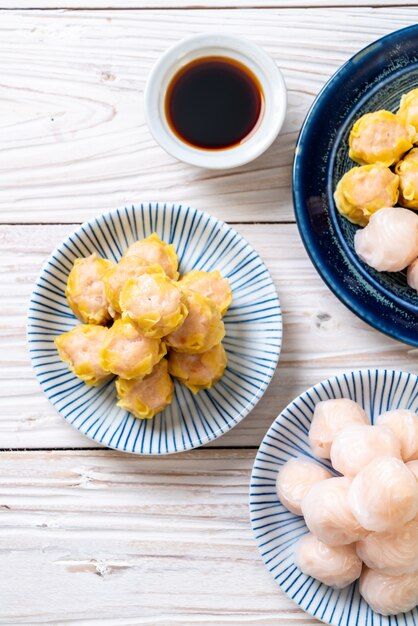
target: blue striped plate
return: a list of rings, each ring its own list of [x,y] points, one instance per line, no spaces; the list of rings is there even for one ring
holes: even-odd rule
[[[300,607],[319,620],[334,626],[418,626],[418,609],[397,616],[385,617],[373,612],[359,594],[357,582],[342,590],[335,590],[300,572],[294,564],[293,549],[298,539],[308,532],[302,517],[291,514],[279,501],[274,487],[278,470],[289,458],[302,455],[312,458],[308,441],[308,431],[316,402],[333,398],[349,398],[359,403],[366,411],[373,421],[375,416],[389,409],[402,408],[418,411],[418,376],[409,373],[386,370],[362,370],[334,377],[321,382],[302,394],[289,404],[276,419],[267,433],[259,449],[253,468],[250,490],[250,510],[253,532],[264,562],[278,584]],[[333,471],[328,461],[320,461]]]
[[[118,450],[141,454],[155,455],[179,452],[200,446],[219,437],[239,423],[253,408],[266,390],[276,367],[281,345],[282,326],[280,306],[274,285],[266,267],[252,247],[235,231],[223,222],[201,211],[179,205],[150,203],[116,210],[85,223],[67,238],[49,258],[36,282],[31,299],[28,323],[28,338],[33,367],[43,390],[58,412],[79,431],[98,443]],[[67,304],[64,293],[67,277],[75,258],[93,253],[116,260],[132,242],[155,232],[165,241],[174,244],[179,257],[181,274],[194,268],[210,271],[216,268],[230,281],[233,293],[233,302],[224,319],[226,330],[224,344],[228,358],[228,366],[222,379],[211,389],[194,395],[186,388],[176,383],[173,403],[152,420],[138,420],[116,405],[114,381],[97,388],[89,388],[76,378],[59,359],[53,341],[54,337],[70,329],[78,323]]]

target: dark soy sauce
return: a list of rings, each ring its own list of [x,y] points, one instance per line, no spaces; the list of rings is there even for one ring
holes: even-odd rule
[[[231,148],[240,144],[254,132],[262,115],[264,103],[262,88],[256,76],[245,66],[237,61],[224,57],[204,57],[191,62],[177,72],[169,84],[165,100],[165,111],[168,122],[173,132],[183,141],[195,147],[208,150],[219,150]]]

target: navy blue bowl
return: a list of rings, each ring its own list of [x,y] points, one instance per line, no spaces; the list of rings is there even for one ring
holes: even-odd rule
[[[364,48],[341,67],[326,84],[314,102],[303,124],[296,147],[293,171],[293,200],[298,227],[307,252],[322,278],[338,298],[359,317],[383,333],[414,346],[418,346],[418,302],[416,292],[407,285],[405,272],[394,273],[378,272],[364,264],[356,255],[353,242],[357,227],[341,216],[336,209],[333,194],[338,181],[354,164],[348,157],[348,137],[354,121],[365,113],[381,109],[396,111],[402,94],[418,86],[418,24],[391,34]]]

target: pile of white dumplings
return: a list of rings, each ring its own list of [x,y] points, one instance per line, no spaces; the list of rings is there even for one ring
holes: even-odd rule
[[[377,417],[373,426],[362,407],[348,399],[333,399],[320,402],[316,405],[309,432],[309,440],[313,455],[321,459],[330,459],[333,467],[340,475],[336,476],[324,466],[306,457],[292,458],[281,467],[276,480],[277,493],[282,504],[295,515],[303,515],[309,531],[295,546],[295,563],[302,572],[334,588],[343,588],[359,578],[360,593],[373,610],[383,615],[391,615],[412,610],[418,603],[418,417],[414,412],[404,409],[391,410]]]

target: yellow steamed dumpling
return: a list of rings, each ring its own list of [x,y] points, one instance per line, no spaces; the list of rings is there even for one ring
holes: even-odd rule
[[[400,107],[397,113],[398,117],[402,123],[407,124],[414,126],[415,129],[418,133],[418,89],[415,89],[403,95],[400,102]]]
[[[178,275],[178,258],[173,244],[167,244],[160,239],[156,233],[152,233],[149,237],[135,242],[129,246],[123,255],[123,258],[135,257],[139,257],[150,265],[160,265],[169,278],[177,281]]]
[[[198,293],[183,288],[185,297],[185,301],[188,312],[187,316],[180,328],[168,335],[165,339],[167,345],[179,352],[187,352],[193,354],[205,352],[221,342],[225,333],[224,327],[219,310],[212,301]]]
[[[418,148],[414,148],[398,163],[395,169],[396,172],[399,176],[399,186],[400,190],[399,199],[400,204],[405,207],[414,209],[418,209]]]
[[[94,253],[88,257],[76,259],[68,277],[67,285],[65,294],[69,305],[76,316],[82,321],[89,324],[105,324],[110,321],[111,317],[108,308],[109,304],[105,293],[104,276],[108,270],[115,266],[113,261],[100,258]]]
[[[141,419],[151,419],[159,412],[163,410],[172,401],[174,388],[172,380],[168,373],[168,365],[166,359],[162,359],[154,368],[151,374],[143,378],[136,378],[129,380],[125,380],[119,377],[116,381],[116,388],[119,401],[117,405],[122,408],[127,410],[135,417]]]
[[[202,389],[207,389],[213,386],[222,376],[227,364],[227,359],[225,351],[221,343],[206,352],[199,354],[190,354],[170,351],[168,361],[169,373],[177,379],[194,393]]]
[[[113,325],[108,331],[100,351],[100,360],[101,364],[104,369],[124,378],[128,379],[147,376],[166,353],[166,346],[159,339],[146,337],[140,333],[136,327],[129,320],[123,319],[115,321]]]
[[[105,291],[111,309],[112,317],[116,320],[121,311],[119,299],[123,287],[128,280],[137,278],[145,273],[160,273],[164,274],[164,270],[158,265],[150,265],[139,257],[134,256],[123,258],[104,275]]]
[[[219,271],[215,270],[211,272],[207,272],[199,270],[193,270],[181,276],[180,284],[193,291],[197,292],[213,301],[219,309],[222,316],[225,314],[232,301],[232,291],[228,280],[222,277]]]
[[[338,211],[351,222],[362,226],[366,226],[371,215],[383,207],[390,207],[396,204],[398,196],[399,177],[386,166],[379,164],[371,164],[358,167],[354,167],[345,174],[338,183],[334,196],[335,201]]]
[[[120,298],[120,304],[123,315],[133,321],[145,336],[161,338],[179,328],[187,316],[187,309],[184,303],[184,297],[180,288],[164,274],[144,274],[138,278],[128,280],[121,291]]]
[[[108,329],[102,326],[89,324],[82,324],[63,334],[55,338],[54,342],[58,350],[59,355],[62,360],[68,364],[70,370],[80,379],[90,386],[101,384],[110,378],[109,370],[104,369],[100,361],[99,353],[108,332]]]
[[[381,110],[365,114],[355,122],[349,136],[350,158],[360,164],[379,163],[388,166],[395,164],[413,145],[417,138],[416,128],[408,124],[404,125],[396,115],[388,111]]]

